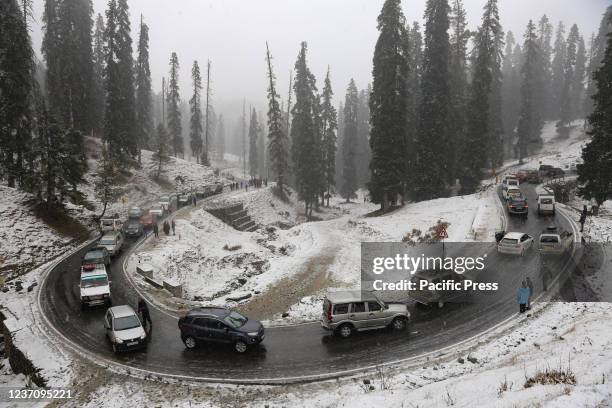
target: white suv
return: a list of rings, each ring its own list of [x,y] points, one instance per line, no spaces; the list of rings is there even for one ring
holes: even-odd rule
[[[533,246],[534,241],[533,237],[527,234],[519,232],[510,232],[505,235],[497,245],[497,249],[498,253],[507,254],[514,254],[523,256],[525,252]]]
[[[550,194],[543,194],[538,196],[538,202],[537,211],[538,215],[547,214],[551,214],[554,216],[556,212],[555,204],[555,199],[554,195]]]
[[[85,309],[85,306],[94,306],[104,304],[110,306],[111,302],[110,291],[110,284],[107,273],[105,263],[100,263],[98,264],[86,264],[81,267],[80,286],[79,284],[80,293],[81,307]]]

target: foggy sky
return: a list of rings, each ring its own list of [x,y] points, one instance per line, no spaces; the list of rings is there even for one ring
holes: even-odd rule
[[[132,35],[135,51],[138,35],[138,24],[141,12],[150,28],[150,56],[154,89],[161,90],[161,76],[168,76],[168,63],[171,52],[176,50],[181,64],[181,99],[188,100],[191,96],[190,71],[194,59],[198,60],[203,71],[207,59],[212,60],[212,82],[216,111],[221,112],[230,106],[237,107],[242,99],[261,107],[266,103],[265,41],[269,42],[281,97],[286,100],[289,72],[295,62],[301,41],[307,41],[309,46],[309,64],[320,88],[328,65],[331,69],[332,81],[337,101],[343,97],[350,78],[354,77],[359,88],[365,88],[371,80],[372,55],[377,37],[376,20],[384,0],[129,0],[132,23]],[[597,31],[602,15],[610,0],[499,0],[501,24],[505,31],[512,30],[521,43],[525,26],[530,18],[536,20],[546,13],[555,27],[560,19],[568,25],[577,23],[588,44],[591,33]],[[40,55],[42,13],[44,0],[34,0],[35,21],[32,30],[34,49]],[[464,0],[470,29],[475,29],[479,23],[485,0]],[[409,21],[417,20],[421,23],[426,0],[403,0],[403,9]],[[95,13],[104,13],[107,0],[93,0]]]

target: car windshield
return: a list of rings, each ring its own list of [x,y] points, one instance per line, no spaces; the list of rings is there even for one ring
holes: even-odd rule
[[[90,251],[85,254],[84,259],[86,261],[88,261],[100,259],[104,257],[104,253],[101,251]]]
[[[108,280],[106,276],[100,275],[101,276],[96,276],[86,277],[81,279],[81,287],[84,288],[98,287],[103,286],[107,286],[108,284]]]
[[[103,220],[102,223],[102,225],[107,226],[112,226],[114,222],[111,220]]]
[[[545,199],[541,199],[541,204],[552,204],[553,202],[551,198],[543,198]]]
[[[503,238],[501,242],[504,244],[510,244],[514,245],[518,243],[518,239]]]
[[[116,242],[112,239],[102,239],[101,241],[100,239],[100,244],[103,245],[114,245],[115,243]]]
[[[540,237],[540,242],[543,243],[557,243],[559,242],[559,238],[557,236],[553,235],[545,235]]]
[[[168,197],[162,197],[160,200],[160,202],[165,203],[170,201],[170,198]]]
[[[136,328],[141,326],[139,319],[134,315],[130,315],[132,316],[127,316],[114,319],[114,323],[113,328],[115,331],[126,330]]]
[[[243,326],[247,321],[248,319],[240,314],[236,312],[231,312],[230,314],[223,319],[223,321],[229,325],[234,328],[238,328]]]
[[[521,197],[514,197],[511,199],[511,203],[516,204],[524,204],[525,202],[525,200]]]
[[[135,229],[139,228],[139,223],[137,222],[133,222],[129,224],[128,224],[127,228],[130,229]]]

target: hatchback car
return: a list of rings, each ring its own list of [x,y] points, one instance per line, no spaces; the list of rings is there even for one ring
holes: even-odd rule
[[[82,265],[97,264],[103,264],[109,266],[111,262],[110,255],[106,247],[94,247],[85,253],[82,259]]]
[[[143,233],[143,226],[141,223],[139,218],[135,218],[137,219],[129,219],[124,225],[124,232],[126,237],[140,237]]]
[[[504,236],[497,245],[497,249],[498,253],[507,254],[524,255],[526,251],[532,248],[534,241],[533,237],[525,233],[517,232],[508,232]]]
[[[322,314],[320,320],[321,325],[324,329],[329,330],[345,338],[349,337],[354,331],[365,331],[390,327],[396,330],[403,330],[407,328],[410,316],[406,303],[386,303],[381,300],[372,292],[364,292],[357,290],[351,291],[341,291],[329,292],[324,300]]]
[[[148,342],[148,336],[138,316],[130,306],[125,305],[111,307],[107,311],[104,318],[104,325],[106,336],[111,343],[114,353],[136,349],[145,348]]]
[[[528,211],[529,207],[528,206],[527,199],[521,196],[515,196],[509,198],[507,202],[507,210],[510,215],[517,215],[525,217],[528,217]]]
[[[235,350],[240,353],[247,351],[248,347],[256,345],[260,343],[264,340],[265,336],[264,328],[261,322],[246,317],[237,312],[225,308],[215,307],[202,307],[191,310],[186,316],[180,318],[178,323],[181,339],[187,349],[195,349],[199,344],[206,343],[221,343],[232,344]]]

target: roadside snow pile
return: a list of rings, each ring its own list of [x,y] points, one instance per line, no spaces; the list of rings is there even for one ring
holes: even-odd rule
[[[60,236],[56,231],[46,225],[35,216],[28,203],[32,197],[15,189],[0,185],[0,272],[7,272],[9,276],[20,273],[50,260],[69,249],[74,242],[73,238]]]

